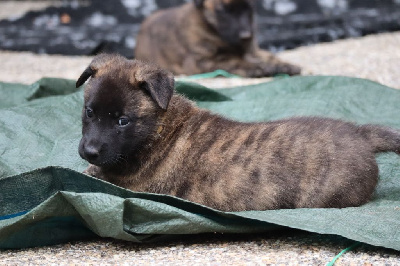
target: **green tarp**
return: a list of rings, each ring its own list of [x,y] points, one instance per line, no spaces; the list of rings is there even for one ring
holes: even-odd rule
[[[139,242],[156,241],[169,236],[207,232],[220,232],[241,233],[266,231],[284,227],[296,228],[318,233],[339,235],[368,244],[400,250],[400,157],[393,153],[381,154],[377,157],[380,169],[380,181],[373,199],[370,203],[356,208],[332,209],[307,209],[256,211],[225,213],[170,196],[129,191],[79,173],[88,165],[79,156],[77,150],[81,134],[80,118],[83,101],[83,92],[74,88],[74,81],[59,79],[43,79],[30,86],[16,84],[0,83],[0,248],[18,248],[45,245],[100,236]],[[267,121],[291,116],[310,115],[320,115],[362,123],[375,123],[400,128],[400,91],[389,88],[367,80],[341,77],[292,77],[252,86],[213,91],[194,84],[178,82],[176,89],[196,101],[199,106],[241,121]]]

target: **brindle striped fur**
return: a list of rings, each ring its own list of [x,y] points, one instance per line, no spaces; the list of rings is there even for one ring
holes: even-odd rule
[[[254,29],[252,0],[196,0],[180,6],[158,11],[146,18],[142,24],[136,40],[135,55],[136,59],[155,62],[161,67],[169,70],[176,74],[195,74],[213,71],[217,69],[222,69],[241,76],[254,77],[271,76],[281,73],[295,75],[300,73],[299,67],[281,61],[270,53],[260,49],[255,38]]]
[[[132,61],[116,56],[101,55],[96,57],[88,69],[92,76],[85,90],[85,106],[92,108],[95,116],[89,119],[83,114],[83,136],[80,145],[80,155],[92,163],[85,172],[132,190],[169,194],[225,211],[262,210],[271,209],[313,207],[317,208],[358,206],[367,202],[373,193],[378,179],[378,168],[375,158],[375,152],[393,151],[400,154],[400,133],[392,129],[373,125],[360,126],[343,121],[316,117],[301,117],[263,123],[242,123],[229,120],[199,108],[185,98],[172,92],[173,77],[167,72],[138,61]],[[125,127],[118,127],[116,118],[107,114],[116,112],[130,117],[131,123]],[[152,83],[157,84],[156,93],[158,97],[149,92]],[[89,77],[85,73],[76,85],[80,85]]]

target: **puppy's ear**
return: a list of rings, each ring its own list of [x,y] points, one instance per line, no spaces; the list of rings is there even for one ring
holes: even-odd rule
[[[95,56],[90,64],[84,71],[79,78],[76,83],[77,88],[84,84],[87,79],[97,73],[98,70],[102,68],[106,68],[111,64],[114,62],[116,63],[120,63],[126,60],[126,59],[119,55],[115,54],[100,54],[96,56]]]
[[[198,8],[202,8],[205,0],[195,0],[193,1],[196,7]]]
[[[88,66],[83,72],[79,78],[78,79],[76,83],[76,88],[77,88],[83,85],[89,77],[90,77],[96,72],[90,67],[92,66]]]
[[[149,92],[152,98],[163,110],[167,109],[174,90],[174,78],[173,74],[165,70],[149,65],[142,63],[138,63],[138,70],[136,73],[135,77],[138,82],[142,88]]]

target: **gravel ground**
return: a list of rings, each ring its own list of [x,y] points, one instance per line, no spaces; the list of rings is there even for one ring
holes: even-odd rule
[[[183,237],[179,240],[156,244],[137,244],[107,239],[70,243],[48,247],[18,250],[0,250],[0,265],[15,265],[19,264],[40,265],[71,265],[78,264],[93,265],[125,264],[177,265],[187,264],[198,265],[263,265],[267,264],[280,265],[324,265],[335,257],[342,250],[352,245],[353,242],[341,237],[320,235],[294,230],[254,235],[232,235],[210,234]],[[400,32],[396,32],[309,46],[283,52],[277,55],[282,59],[303,67],[303,75],[343,75],[370,79],[400,90]],[[0,51],[0,81],[29,84],[44,76],[76,79],[91,61],[91,57],[78,57],[51,55],[37,55],[25,52],[16,52]],[[366,245],[362,245],[346,253],[337,261],[336,265],[400,265],[400,252]],[[233,79],[217,78],[197,81],[204,85],[217,88],[258,83],[271,80],[267,78],[259,79]],[[16,3],[0,2],[0,18],[8,16]],[[31,7],[22,1],[17,8],[20,15]],[[35,1],[32,8],[41,8],[43,3]]]
[[[400,89],[400,31],[393,33],[388,33],[366,36],[366,37],[343,40],[330,43],[324,43],[306,47],[301,47],[297,49],[281,53],[280,56],[283,60],[287,60],[302,67],[303,67],[303,74],[323,75],[339,75],[363,78],[369,79],[394,88]]]
[[[353,242],[337,236],[326,236],[293,230],[289,230],[267,234],[248,235],[232,235],[210,234],[191,236],[184,236],[181,240],[157,244],[136,244],[108,239],[102,239],[84,242],[78,242],[39,248],[0,251],[0,264],[14,265],[18,264],[63,265],[67,264],[104,265],[108,264],[143,265],[325,265],[343,249],[349,247]],[[399,252],[367,245],[361,245],[338,259],[335,265],[400,265]]]
[[[277,56],[286,61],[301,66],[303,70],[302,75],[336,75],[349,76],[369,79],[394,88],[400,89],[400,32],[395,32],[350,39],[298,48],[293,50],[281,52]],[[39,55],[26,52],[18,52],[0,51],[0,80],[4,82],[16,82],[30,84],[43,77],[56,77],[76,79],[91,61],[92,57],[78,56],[46,55]],[[269,81],[272,78],[260,78],[256,79],[246,78],[215,78],[213,79],[201,79],[195,81],[209,87],[218,88],[246,85]]]

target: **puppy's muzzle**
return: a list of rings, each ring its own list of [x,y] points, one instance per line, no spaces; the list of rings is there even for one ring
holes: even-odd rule
[[[88,141],[83,138],[82,137],[79,147],[79,153],[81,157],[89,162],[89,163],[97,165],[102,159],[101,160],[102,145],[98,144],[93,141]]]

